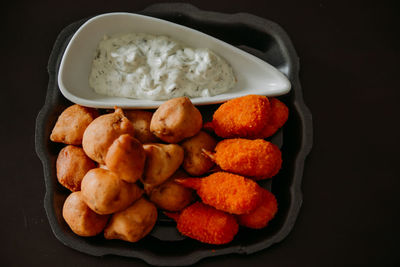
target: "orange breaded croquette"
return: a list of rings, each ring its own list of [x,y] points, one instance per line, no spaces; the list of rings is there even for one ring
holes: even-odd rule
[[[208,127],[212,127],[217,135],[224,138],[241,137],[248,137],[257,135],[266,125],[268,121],[270,113],[270,104],[267,97],[258,95],[249,95],[237,98],[228,101],[220,106],[214,113],[212,122],[205,125]]]
[[[234,216],[215,209],[200,202],[197,202],[185,208],[181,213],[164,213],[177,222],[177,228],[180,233],[184,235],[204,243],[213,244],[225,244],[231,242],[238,231],[238,225]]]
[[[214,159],[217,165],[219,165],[222,170],[242,175],[248,177],[250,177],[255,180],[270,178],[277,174],[281,167],[282,161],[281,153],[278,147],[272,143],[261,139],[251,140],[236,138],[238,139],[226,139],[219,142],[215,149]]]
[[[277,201],[275,197],[272,193],[265,189],[262,189],[262,200],[259,206],[255,210],[248,214],[237,215],[237,219],[239,224],[246,227],[256,229],[260,229],[266,227],[269,222],[275,215],[278,209]]]
[[[187,187],[195,189],[197,193],[204,203],[213,207],[219,210],[234,214],[240,214],[249,213],[257,207],[261,201],[262,193],[261,187],[257,183],[252,180],[239,175],[223,172],[216,172],[204,178],[194,178],[176,179],[175,181]]]
[[[272,97],[273,98],[269,98],[271,110],[270,113],[270,117],[268,122],[266,126],[262,129],[260,133],[255,136],[257,138],[267,138],[271,136],[277,132],[279,128],[281,128],[286,122],[288,118],[289,113],[289,109],[288,108],[284,103],[277,99]]]

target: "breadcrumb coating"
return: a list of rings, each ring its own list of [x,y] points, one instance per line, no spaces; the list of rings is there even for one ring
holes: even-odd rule
[[[261,131],[257,136],[259,138],[267,138],[271,136],[277,132],[286,122],[288,119],[289,114],[289,110],[287,106],[282,102],[279,100],[275,98],[269,98],[271,109],[270,114],[270,118],[267,124]]]
[[[196,202],[183,210],[180,214],[174,213],[164,213],[168,216],[177,221],[177,228],[180,233],[184,235],[204,243],[213,244],[225,244],[231,242],[238,231],[238,225],[234,216],[215,209],[200,202]]]
[[[215,162],[225,171],[234,173],[253,178],[253,179],[258,180],[270,178],[277,174],[281,168],[282,160],[281,153],[278,147],[272,143],[261,139],[251,140],[236,138],[238,139],[225,139],[218,143],[215,149],[216,153],[214,154]]]
[[[252,180],[239,175],[223,172],[216,172],[204,178],[196,178],[176,179],[175,181],[183,185],[197,190],[197,193],[204,203],[209,205],[219,210],[234,214],[241,214],[248,213],[255,209],[260,203],[262,195],[262,188],[257,183]]]
[[[270,104],[267,97],[258,95],[249,95],[230,100],[220,106],[214,113],[211,127],[212,127],[217,135],[224,138],[255,136],[265,127],[269,119],[270,114]],[[210,123],[205,125],[209,127]]]
[[[275,215],[278,209],[277,201],[274,195],[266,189],[262,189],[262,200],[259,206],[255,210],[248,214],[237,215],[237,219],[239,224],[246,227],[256,229],[260,229],[266,227],[269,222]]]

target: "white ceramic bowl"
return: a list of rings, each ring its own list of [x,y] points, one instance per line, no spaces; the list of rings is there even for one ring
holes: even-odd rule
[[[147,16],[129,13],[108,13],[91,18],[82,25],[73,36],[66,49],[62,59],[58,75],[58,85],[63,95],[72,102],[85,106],[100,108],[112,108],[116,106],[123,108],[155,108],[165,101],[158,101],[107,96],[96,93],[89,85],[89,75],[96,48],[104,35],[112,35],[118,33],[126,33],[139,32],[157,35],[167,35],[192,47],[199,48],[208,48],[224,58],[232,67],[237,79],[236,86],[226,93],[210,97],[200,97],[190,98],[193,103],[199,105],[219,103],[241,96],[249,94],[256,94],[270,96],[275,96],[285,94],[290,91],[291,85],[287,78],[280,72],[269,64],[256,57],[220,40],[195,30],[177,24]]]

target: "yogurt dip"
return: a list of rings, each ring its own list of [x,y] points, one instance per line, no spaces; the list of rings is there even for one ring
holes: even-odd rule
[[[157,100],[163,100],[181,96],[196,97],[206,97],[224,93],[235,85],[236,79],[231,66],[223,59],[208,49],[188,47],[166,36],[158,36],[142,33],[117,34],[111,37],[105,36],[99,44],[95,54],[89,79],[89,84],[97,93],[105,95],[133,98]]]

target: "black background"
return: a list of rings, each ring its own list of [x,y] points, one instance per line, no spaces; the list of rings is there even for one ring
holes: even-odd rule
[[[399,111],[400,87],[398,82],[400,53],[399,22],[400,9],[393,2],[377,1],[373,4],[362,1],[345,2],[331,1],[257,1],[197,0],[188,2],[202,9],[228,13],[246,12],[275,21],[285,29],[291,38],[300,58],[301,71],[300,75],[305,101],[313,114],[314,136],[314,147],[306,162],[303,183],[304,202],[294,229],[286,239],[268,249],[248,256],[230,255],[202,260],[197,266],[244,266],[277,266],[284,265],[317,266],[355,264],[382,266],[400,264],[399,248],[400,236],[400,189],[400,148]],[[45,100],[48,77],[46,69],[48,57],[57,36],[64,27],[77,20],[102,13],[114,11],[140,11],[152,3],[169,1],[16,1],[12,3],[2,2],[0,56],[1,80],[0,130],[1,143],[0,226],[1,247],[0,252],[1,265],[35,266],[40,265],[75,266],[101,266],[105,265],[134,266],[147,266],[142,260],[111,256],[99,257],[88,256],[65,246],[57,240],[51,231],[43,206],[45,190],[42,167],[34,148],[35,119]]]

